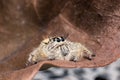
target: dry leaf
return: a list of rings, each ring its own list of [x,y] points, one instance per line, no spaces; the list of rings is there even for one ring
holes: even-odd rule
[[[118,59],[120,56],[120,25],[120,7],[119,9],[120,1],[118,0],[113,1],[109,0],[56,0],[46,0],[48,1],[42,0],[31,0],[33,1],[27,0],[9,0],[11,1],[5,0],[1,0],[0,3],[0,52],[0,80],[31,80],[38,71],[41,70],[46,69],[52,66],[71,68],[77,67],[79,68],[94,67],[98,67],[107,65]],[[40,41],[44,38],[48,36],[61,35],[67,35],[65,34],[69,34],[69,35],[68,39],[72,41],[79,42],[84,44],[96,54],[96,57],[92,60],[91,61],[84,59],[79,62],[72,62],[56,60],[52,61],[43,61],[31,66],[26,67],[26,62],[28,58],[29,53],[36,47],[40,44]]]

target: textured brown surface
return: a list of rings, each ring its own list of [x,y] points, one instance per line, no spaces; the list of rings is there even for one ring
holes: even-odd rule
[[[21,0],[9,0],[11,1],[5,0],[1,0],[0,3],[0,80],[31,80],[35,74],[36,74],[39,69],[41,70],[46,69],[52,66],[61,67],[71,68],[76,67],[82,68],[91,67],[99,67],[107,65],[116,60],[120,57],[120,5],[120,1],[118,0],[113,1],[111,0],[46,0]],[[34,48],[38,46],[41,40],[49,36],[56,36],[67,35],[65,34],[69,34],[68,39],[72,41],[79,42],[85,45],[96,54],[96,56],[93,60],[89,61],[90,60],[83,59],[79,62],[59,61],[60,60],[50,61],[43,61],[31,66],[26,67],[25,64],[27,60],[28,56],[28,55]]]

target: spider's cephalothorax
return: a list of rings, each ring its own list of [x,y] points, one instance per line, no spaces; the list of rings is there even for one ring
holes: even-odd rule
[[[46,59],[53,60],[57,59],[59,60],[78,61],[85,56],[87,56],[90,60],[92,57],[93,53],[89,50],[83,45],[81,43],[73,42],[70,41],[65,39],[64,37],[52,37],[50,38],[44,39],[36,49],[31,52],[29,56],[28,61],[32,63],[38,62],[42,60],[48,60]]]

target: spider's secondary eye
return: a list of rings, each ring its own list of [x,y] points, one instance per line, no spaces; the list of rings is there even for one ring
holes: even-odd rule
[[[62,37],[61,36],[61,41],[65,41],[66,40]]]
[[[56,39],[56,38],[52,38],[54,42]]]
[[[49,43],[45,43],[43,44],[47,44]]]

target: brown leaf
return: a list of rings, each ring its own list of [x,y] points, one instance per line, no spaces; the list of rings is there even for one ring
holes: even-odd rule
[[[120,56],[120,41],[120,12],[119,7],[120,1],[118,0],[114,1],[108,0],[58,0],[46,0],[48,1],[42,0],[31,0],[33,1],[27,0],[13,0],[9,1],[5,0],[1,0],[0,3],[0,11],[1,9],[0,18],[0,71],[0,80],[31,80],[34,76],[39,70],[43,70],[53,66],[55,67],[78,68],[98,67],[107,65],[118,59]],[[26,67],[26,63],[28,58],[29,53],[40,44],[41,40],[48,36],[52,36],[56,35],[58,36],[65,35],[69,33],[68,39],[72,41],[79,42],[85,45],[96,54],[96,57],[92,60],[91,61],[84,59],[78,62],[73,62],[56,60],[52,61],[42,61],[37,64],[29,66]]]

